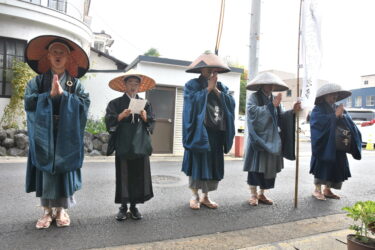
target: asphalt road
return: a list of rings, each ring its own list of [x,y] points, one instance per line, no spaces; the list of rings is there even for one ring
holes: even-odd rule
[[[25,163],[0,163],[0,249],[87,249],[181,238],[276,224],[333,214],[342,213],[341,208],[360,200],[375,200],[375,152],[364,152],[362,161],[350,160],[352,176],[337,193],[342,196],[342,200],[317,201],[311,197],[313,177],[309,173],[309,144],[303,144],[301,148],[305,150],[300,159],[299,194],[298,209],[293,208],[294,192],[295,162],[285,160],[285,167],[276,180],[276,188],[268,194],[276,203],[272,206],[261,205],[251,208],[247,203],[249,192],[246,182],[246,172],[242,171],[242,160],[230,160],[225,162],[225,179],[220,182],[218,190],[211,193],[211,198],[221,205],[217,210],[202,209],[198,211],[193,211],[187,207],[191,194],[187,186],[187,179],[180,170],[181,161],[170,161],[152,162],[152,174],[154,178],[154,198],[138,208],[144,217],[141,221],[126,220],[118,223],[114,218],[118,208],[114,203],[114,162],[85,162],[83,169],[83,189],[76,193],[77,205],[69,211],[72,221],[71,228],[57,228],[54,224],[48,230],[35,230],[35,223],[42,210],[38,208],[39,202],[34,193],[28,194],[24,193]]]

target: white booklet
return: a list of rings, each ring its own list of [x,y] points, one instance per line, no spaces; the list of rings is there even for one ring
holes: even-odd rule
[[[143,99],[139,99],[131,98],[130,101],[128,109],[130,109],[132,114],[140,114],[140,111],[144,109],[147,102],[147,100]]]

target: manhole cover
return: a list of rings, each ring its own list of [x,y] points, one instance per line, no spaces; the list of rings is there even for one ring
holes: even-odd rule
[[[162,184],[160,185],[167,184],[172,184],[176,183],[180,181],[180,178],[174,176],[162,175],[155,175],[153,176],[152,177],[152,182],[155,184]]]

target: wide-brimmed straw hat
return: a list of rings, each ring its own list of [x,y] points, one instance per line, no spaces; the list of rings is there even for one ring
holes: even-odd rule
[[[109,87],[116,91],[123,92],[125,91],[125,79],[133,76],[139,79],[140,79],[140,86],[138,92],[143,92],[151,89],[155,87],[156,83],[154,79],[145,75],[140,73],[133,69],[131,69],[123,75],[117,77],[113,79],[109,82]]]
[[[316,95],[315,101],[315,105],[319,104],[319,103],[323,102],[325,94],[326,95],[336,93],[338,94],[336,101],[339,101],[344,99],[348,97],[352,94],[351,92],[343,89],[340,85],[332,83],[327,83],[329,84],[325,84],[318,89]]]
[[[191,63],[186,71],[188,73],[201,73],[202,68],[216,68],[218,69],[217,73],[224,73],[229,72],[231,71],[227,64],[219,57],[217,55],[210,53],[205,53],[201,55]]]
[[[89,68],[89,60],[87,55],[83,49],[78,45],[72,41],[66,38],[54,35],[43,35],[37,37],[30,40],[26,47],[25,52],[26,61],[28,64],[36,73],[41,74],[47,72],[51,67],[50,63],[47,57],[48,51],[51,45],[55,43],[59,43],[65,45],[70,51],[69,55],[70,59],[68,61],[66,65],[66,69],[71,76],[78,78],[82,77],[86,73]]]
[[[246,89],[253,91],[258,91],[262,86],[267,85],[272,85],[274,86],[273,91],[284,91],[289,89],[289,88],[286,84],[281,78],[274,74],[270,72],[265,72],[258,74],[246,87]]]

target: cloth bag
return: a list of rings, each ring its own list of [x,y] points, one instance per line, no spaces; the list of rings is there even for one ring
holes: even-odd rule
[[[152,153],[151,137],[149,132],[143,122],[134,122],[136,123],[128,122],[123,123],[117,128],[116,135],[115,145],[116,155],[123,157],[127,159],[134,159],[141,158],[147,155],[150,156]]]
[[[344,123],[339,121],[337,124],[336,131],[335,130],[336,140],[336,150],[338,151],[342,151],[350,153],[351,151],[351,144],[352,138],[350,130],[347,127]]]

